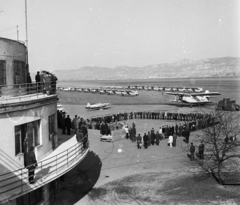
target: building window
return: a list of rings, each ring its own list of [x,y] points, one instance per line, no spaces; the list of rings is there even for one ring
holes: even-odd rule
[[[50,116],[49,117],[49,139],[52,139],[52,137],[55,133],[55,114],[54,114]]]
[[[20,197],[16,199],[16,204],[19,205],[37,205],[44,201],[43,194],[43,187],[42,187],[40,188],[39,188],[31,192]]]
[[[19,61],[14,61],[14,84],[20,84],[27,83],[26,77],[27,79],[27,73],[26,69],[25,62]]]
[[[39,132],[40,120],[36,120],[38,121],[35,121],[20,125],[16,126],[15,127],[15,154],[24,153],[28,152],[28,148],[32,147],[31,146],[35,147],[39,145],[40,145],[40,137]]]
[[[21,128],[18,126],[16,126],[15,129],[15,151],[16,155],[23,152],[23,148],[22,144],[23,144],[21,133]]]
[[[1,60],[0,61],[0,85],[6,85],[6,68],[5,61]]]

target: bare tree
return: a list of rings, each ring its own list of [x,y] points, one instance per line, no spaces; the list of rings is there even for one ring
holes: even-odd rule
[[[198,136],[199,141],[204,143],[204,159],[196,158],[195,162],[205,173],[209,173],[215,176],[218,180],[220,184],[223,184],[223,172],[232,172],[239,168],[240,164],[240,114],[237,112],[217,111],[212,114],[210,122],[210,126],[206,127],[205,129],[201,130]]]

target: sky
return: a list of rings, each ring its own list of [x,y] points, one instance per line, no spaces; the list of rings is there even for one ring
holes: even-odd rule
[[[28,42],[30,71],[34,72],[38,70],[58,70],[77,69],[84,66],[114,67],[119,66],[135,66],[139,67],[158,64],[175,62],[183,59],[198,60],[207,58],[226,57],[224,56],[240,57],[240,1],[236,0],[67,0],[26,0],[27,5]],[[25,11],[25,0],[0,0],[0,37],[17,40],[17,25],[19,33],[19,40],[26,41]]]

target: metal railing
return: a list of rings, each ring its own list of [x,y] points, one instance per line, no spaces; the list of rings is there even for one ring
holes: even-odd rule
[[[49,182],[57,178],[63,174],[67,171],[69,167],[73,166],[75,164],[74,162],[88,150],[88,138],[87,133],[82,140],[66,150],[54,156],[41,161],[36,164],[35,173],[34,186],[40,187]],[[0,195],[8,196],[8,199],[11,199],[11,196],[15,196],[16,199],[16,194],[20,196],[29,192],[32,188],[29,183],[29,170],[30,166],[16,170],[0,175]],[[2,200],[7,200],[0,197],[0,205]]]
[[[45,82],[40,82],[26,83],[18,84],[4,85],[0,85],[0,100],[5,100],[7,101],[8,99],[17,98],[21,99],[22,98],[32,96],[38,96],[43,94],[50,95],[57,94],[56,81],[47,81]]]

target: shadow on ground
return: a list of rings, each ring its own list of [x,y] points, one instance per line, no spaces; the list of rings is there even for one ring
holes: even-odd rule
[[[102,165],[100,158],[93,151],[89,151],[86,157],[73,169],[62,177],[60,179],[60,192],[57,194],[55,203],[53,204],[60,205],[73,204],[75,203],[85,196],[93,187],[99,178]]]

